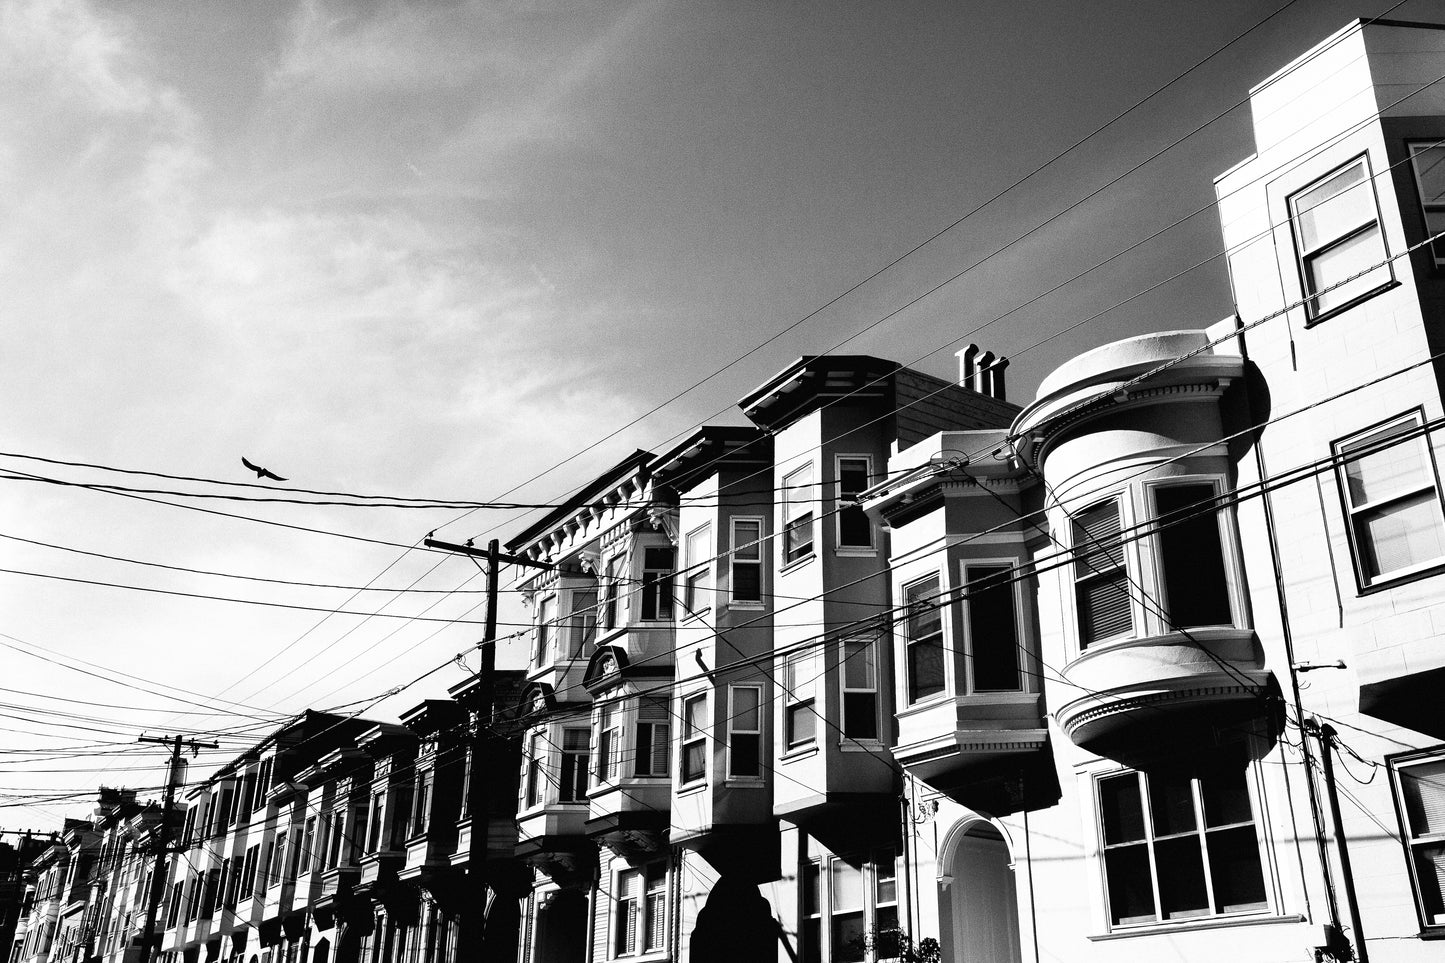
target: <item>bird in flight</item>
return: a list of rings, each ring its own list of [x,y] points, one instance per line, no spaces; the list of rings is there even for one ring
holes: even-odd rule
[[[288,480],[264,468],[252,463],[243,456],[241,460],[243,465],[256,473],[258,479],[263,478],[279,481],[284,481]]]

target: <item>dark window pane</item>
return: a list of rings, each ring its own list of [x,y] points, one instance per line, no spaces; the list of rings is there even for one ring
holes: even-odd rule
[[[1147,849],[1144,844],[1139,844],[1105,851],[1105,860],[1111,918],[1114,925],[1154,921],[1157,917],[1153,895]]]
[[[941,636],[934,636],[927,641],[909,644],[908,649],[909,671],[909,699],[913,702],[944,690],[945,684],[943,647]]]
[[[705,741],[700,740],[689,744],[684,747],[682,778],[684,782],[696,781],[704,778],[706,771],[706,746]]]
[[[815,740],[817,718],[810,699],[808,702],[789,706],[787,710],[787,733],[789,746],[794,746]]]
[[[1133,773],[1101,780],[1099,784],[1101,813],[1103,819],[1105,842],[1109,844],[1137,841],[1145,838],[1142,808],[1137,775]]]
[[[1207,915],[1210,911],[1205,883],[1199,837],[1195,833],[1186,836],[1158,841],[1155,846],[1156,865],[1159,876],[1159,892],[1162,917],[1166,919],[1176,919]]]
[[[805,916],[817,915],[820,910],[820,882],[821,876],[819,863],[809,862],[803,865],[803,912]]]
[[[732,570],[732,597],[734,601],[761,601],[761,565],[751,563],[734,563]]]
[[[1253,817],[1246,781],[1246,762],[1242,753],[1233,753],[1200,772],[1200,789],[1204,807],[1205,825],[1211,827],[1251,821]]]
[[[1132,630],[1131,602],[1124,573],[1118,572],[1106,577],[1096,577],[1078,584],[1078,599],[1081,639],[1084,647],[1098,640],[1124,634]]]
[[[1168,836],[1186,832],[1197,832],[1198,828],[1195,814],[1191,780],[1188,773],[1180,770],[1150,773],[1148,780],[1155,837]]]
[[[1445,845],[1427,845],[1413,847],[1414,862],[1419,885],[1421,903],[1428,925],[1445,925]]]
[[[1232,616],[1217,514],[1210,506],[1215,495],[1213,485],[1197,484],[1157,488],[1155,494],[1158,521],[1162,528],[1158,535],[1163,569],[1169,619],[1177,627],[1232,624]]]
[[[860,963],[864,960],[865,948],[865,931],[863,914],[859,912],[846,914],[832,913],[832,944],[831,959],[836,963]]]
[[[876,696],[871,693],[850,693],[844,693],[843,701],[844,719],[844,733],[850,737],[860,739],[875,739],[878,734]]]
[[[968,605],[973,679],[974,689],[980,691],[1017,691],[1020,687],[1018,638],[1014,586],[1008,581],[1010,569],[1005,566],[969,568]]]
[[[820,919],[815,918],[803,921],[801,938],[802,948],[801,959],[802,963],[821,963],[820,928]]]
[[[1255,834],[1252,825],[1210,832],[1206,836],[1217,913],[1242,912],[1266,908],[1267,900]]]
[[[756,776],[761,774],[760,755],[760,736],[752,734],[735,734],[733,738],[731,761],[731,774],[735,776]]]

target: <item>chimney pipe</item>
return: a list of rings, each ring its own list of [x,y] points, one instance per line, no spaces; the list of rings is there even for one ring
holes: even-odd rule
[[[992,351],[986,351],[977,357],[977,369],[975,373],[975,390],[983,394],[990,394],[989,385],[989,371],[996,357]]]
[[[963,349],[955,353],[960,362],[960,373],[959,384],[970,389],[975,389],[976,359],[980,349],[976,344],[971,343]]]
[[[987,393],[996,399],[1001,401],[1006,400],[1006,385],[1005,372],[1010,362],[1008,358],[1000,355],[987,372]]]

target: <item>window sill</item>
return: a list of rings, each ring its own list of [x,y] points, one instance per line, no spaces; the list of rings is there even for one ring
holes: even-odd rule
[[[788,763],[814,755],[820,751],[816,741],[809,743],[790,748],[779,756],[779,763]]]
[[[1438,559],[1403,569],[1378,578],[1369,584],[1356,586],[1361,597],[1397,587],[1445,572],[1445,559]]]
[[[1401,286],[1401,281],[1393,279],[1357,296],[1349,301],[1314,317],[1309,317],[1306,308],[1306,330],[1332,318],[1352,309],[1366,301]]]
[[[861,752],[876,753],[886,750],[883,744],[878,738],[854,738],[845,736],[839,740],[838,746],[841,752]]]
[[[1255,914],[1251,915],[1199,918],[1170,922],[1140,925],[1136,927],[1123,928],[1109,933],[1090,935],[1086,937],[1091,941],[1104,941],[1142,936],[1154,936],[1211,929],[1305,922],[1305,916],[1298,914],[1278,916]]]
[[[684,625],[693,622],[703,620],[705,616],[711,613],[711,606],[699,609],[686,611],[681,620]]]
[[[733,611],[763,611],[766,606],[762,601],[732,601],[727,604],[726,609]]]
[[[741,788],[763,788],[767,785],[764,776],[728,776],[725,780],[725,785]]]
[[[787,574],[796,569],[804,567],[815,560],[817,556],[815,552],[809,552],[809,553],[794,560],[787,562],[779,569],[778,574]]]
[[[704,779],[699,781],[682,785],[675,791],[674,796],[680,798],[695,795],[706,790],[708,784]]]
[[[842,557],[877,557],[879,550],[875,547],[851,546],[837,546],[835,549],[835,555]]]

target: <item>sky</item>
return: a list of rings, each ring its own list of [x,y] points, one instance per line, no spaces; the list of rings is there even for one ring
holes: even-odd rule
[[[466,678],[481,631],[483,579],[468,560],[412,550],[429,531],[449,541],[510,536],[526,523],[521,511],[303,506],[97,490],[35,479],[254,496],[258,491],[53,463],[68,462],[231,482],[255,481],[242,456],[289,479],[282,487],[445,500],[555,500],[636,447],[659,451],[700,423],[741,423],[735,400],[801,354],[869,352],[950,378],[969,340],[1010,357],[1009,397],[1023,404],[1050,369],[1094,345],[1148,331],[1202,327],[1232,313],[1211,179],[1252,152],[1247,88],[1357,16],[1445,21],[1445,2],[1315,0],[910,2],[225,2],[0,0],[0,413],[0,827],[51,828],[99,785],[159,786],[160,752],[137,736],[193,732],[223,742],[198,768],[226,760],[290,712],[345,705],[384,720]],[[952,228],[960,218],[1087,136],[1084,144]],[[504,634],[526,614],[509,595],[501,610]],[[1095,265],[1167,227],[1159,237],[1093,271]],[[928,244],[854,291],[858,283],[927,240]]]

